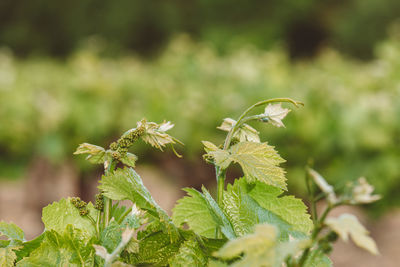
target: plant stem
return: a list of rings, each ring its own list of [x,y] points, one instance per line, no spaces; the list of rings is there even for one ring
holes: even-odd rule
[[[314,186],[313,185],[310,178],[309,171],[308,173],[309,168],[307,166],[306,171],[306,177],[305,175],[307,191],[311,198],[311,214],[314,226],[315,225],[317,224],[318,218],[316,206],[316,201],[315,193],[312,186]]]
[[[229,132],[226,139],[225,138],[224,146],[224,150],[228,149],[232,138],[235,131],[240,127],[243,122],[243,121],[247,114],[251,112],[256,107],[270,103],[277,102],[287,102],[291,103],[297,107],[300,105],[303,105],[303,103],[293,100],[289,98],[276,98],[274,99],[264,100],[256,103],[244,111],[239,118],[236,123]]]
[[[318,220],[314,227],[315,227],[311,237],[312,241],[312,245],[306,249],[303,253],[302,257],[300,259],[298,266],[303,266],[303,265],[307,258],[311,250],[311,247],[316,243],[316,239],[318,235],[324,227],[324,222],[329,212],[335,207],[339,205],[340,205],[340,203],[332,205],[330,204],[329,204],[324,211],[321,216]]]
[[[226,171],[224,170],[220,170],[217,179],[217,191],[218,189],[217,201],[219,206],[222,207],[223,203],[223,197],[224,189],[225,177]]]
[[[111,218],[112,200],[105,196],[104,197],[104,203],[105,203],[104,207],[104,211],[103,218],[104,228],[107,227]],[[111,174],[114,170],[116,166],[117,162],[115,160],[111,159],[105,171],[105,174],[106,176]]]
[[[102,213],[100,210],[97,215],[96,225],[96,229],[98,236],[99,238],[100,236],[100,225],[101,221]]]

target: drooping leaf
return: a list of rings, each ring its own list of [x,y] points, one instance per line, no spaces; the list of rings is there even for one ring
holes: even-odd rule
[[[15,253],[11,247],[6,247],[8,248],[0,248],[0,266],[5,267],[11,267],[15,266],[14,264],[17,258],[16,254]]]
[[[104,163],[105,159],[106,150],[102,147],[87,143],[82,143],[84,144],[80,144],[74,154],[87,154],[89,155],[85,158],[92,163],[96,164],[100,164]]]
[[[73,227],[72,225],[67,225],[64,231],[60,234],[53,230],[47,231],[45,233],[45,238],[38,248],[31,252],[29,256],[24,258],[16,264],[19,267],[28,267],[42,266],[46,267],[63,266],[92,266],[94,262],[94,249],[92,245],[94,238],[87,239],[82,231]]]
[[[152,122],[146,122],[144,121],[145,132],[144,133],[141,137],[145,142],[161,150],[162,152],[162,149],[165,145],[170,144],[175,144],[177,140],[175,139],[171,136],[166,133],[165,132],[172,128],[175,125],[170,122],[166,122],[164,121],[163,123],[159,124]],[[142,125],[138,125],[139,128]]]
[[[179,226],[184,223],[187,223],[190,229],[191,229],[196,233],[203,236],[211,238],[215,236],[217,226],[218,226],[213,217],[206,200],[202,194],[194,189],[187,188],[183,189],[188,193],[188,195],[179,200],[176,205],[173,209],[173,214],[172,219],[175,225]]]
[[[135,164],[138,158],[137,157],[137,156],[129,152],[127,152],[125,156],[120,159],[121,162],[126,165],[131,167],[135,167]]]
[[[215,159],[215,163],[223,169],[226,169],[232,161],[237,163],[241,166],[246,178],[249,182],[260,181],[280,188],[286,190],[286,184],[285,171],[278,165],[286,161],[281,158],[274,148],[266,143],[245,142],[241,142],[234,145],[228,150],[223,150],[219,149],[215,151],[212,151],[206,154]]]
[[[268,122],[277,127],[285,127],[282,121],[290,111],[289,109],[283,108],[282,109],[281,103],[277,103],[279,104],[268,104],[263,114],[263,121]]]
[[[354,204],[366,204],[374,202],[380,199],[382,197],[379,195],[372,195],[374,188],[372,185],[370,185],[364,177],[360,177],[358,180],[358,184],[353,188],[352,193],[352,199],[351,203]]]
[[[196,266],[201,267],[206,265],[207,263],[208,258],[204,251],[203,251],[199,245],[199,243],[192,239],[189,239],[181,244],[179,250],[175,256],[169,260],[169,265],[172,267],[177,267]]]
[[[285,221],[291,225],[293,230],[298,231],[305,233],[309,233],[313,229],[313,224],[309,214],[306,206],[301,199],[298,199],[293,196],[286,196],[278,197],[284,192],[278,188],[264,184],[265,183],[256,182],[254,188],[248,193],[252,198],[257,201],[260,206],[277,215]]]
[[[136,204],[139,208],[144,209],[150,212],[156,216],[158,212],[162,212],[162,210],[154,200],[150,193],[144,185],[139,175],[131,168],[126,167],[123,169],[118,169],[111,174],[106,176],[103,176],[100,182],[99,189],[102,190],[104,195],[114,200],[129,200]]]
[[[279,242],[278,239],[279,234],[277,228],[271,225],[266,224],[256,225],[254,234],[249,234],[230,241],[217,252],[213,255],[226,260],[236,258],[243,254],[240,258],[231,265],[235,267],[249,266],[256,267],[280,267],[286,258],[297,253],[304,245],[304,241]]]
[[[247,141],[260,143],[259,132],[247,124],[244,124],[239,127],[235,133],[234,132],[233,138],[236,138],[241,142]],[[228,132],[232,129],[237,122],[234,120],[230,118],[225,118],[221,126],[220,126],[216,128],[227,132]]]
[[[350,236],[356,245],[366,250],[375,255],[379,254],[375,241],[367,234],[369,233],[365,228],[358,220],[354,215],[350,214],[343,214],[337,218],[328,218],[325,223],[334,231],[345,241],[347,242]]]
[[[160,220],[163,224],[166,230],[170,234],[170,238],[177,239],[179,234],[176,228],[172,223],[168,215],[155,201],[143,183],[139,175],[131,168],[126,167],[123,169],[118,169],[111,174],[106,176],[103,176],[100,182],[99,189],[102,190],[104,195],[113,200],[130,200],[140,208],[147,211],[152,216]]]
[[[332,267],[333,265],[332,261],[330,260],[328,256],[327,256],[319,250],[312,250],[310,254],[307,258],[304,264],[304,267]]]
[[[96,234],[96,230],[95,227],[91,221],[87,216],[81,216],[78,209],[71,203],[71,198],[66,199],[62,199],[58,202],[55,202],[45,207],[42,212],[42,220],[45,226],[45,230],[54,230],[60,233],[64,231],[69,224],[74,226],[76,228],[82,230],[85,235],[92,236]],[[86,206],[89,211],[89,215],[93,218],[97,217],[98,210],[94,209],[94,208],[91,202]]]
[[[25,240],[23,230],[13,223],[7,223],[3,221],[0,221],[0,236],[4,235],[5,237],[6,235],[7,239],[11,241],[8,246],[12,246],[19,245]]]
[[[329,185],[325,179],[319,173],[312,169],[308,169],[308,172],[309,174],[316,184],[321,190],[323,192],[326,194],[327,194],[327,200],[330,202],[328,203],[334,204],[337,202],[337,198],[335,193],[334,190],[333,186]]]

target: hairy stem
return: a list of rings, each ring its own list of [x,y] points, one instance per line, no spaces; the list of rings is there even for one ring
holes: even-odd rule
[[[223,203],[223,199],[224,185],[226,172],[227,171],[224,170],[220,171],[218,176],[217,179],[217,186],[218,190],[217,201],[219,206],[222,207]]]
[[[97,215],[96,226],[96,230],[99,237],[100,237],[100,225],[102,216],[102,212],[100,210]]]
[[[104,228],[107,227],[111,218],[112,200],[105,196],[104,197],[104,211],[103,218]],[[111,174],[114,170],[116,166],[117,162],[113,159],[112,158],[106,167],[105,172],[105,174],[106,176]]]

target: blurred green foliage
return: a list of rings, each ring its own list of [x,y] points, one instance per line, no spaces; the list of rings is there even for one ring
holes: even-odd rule
[[[263,126],[262,137],[277,148],[287,161],[289,185],[301,192],[303,188],[304,167],[309,158],[314,158],[315,166],[329,181],[344,186],[347,181],[356,179],[364,174],[385,198],[377,203],[377,207],[394,205],[400,202],[398,191],[400,184],[400,97],[400,41],[395,37],[383,43],[377,49],[377,59],[368,63],[363,63],[346,58],[332,50],[325,50],[316,60],[293,64],[283,50],[277,48],[268,52],[245,46],[222,56],[211,46],[193,42],[185,36],[181,36],[172,42],[158,59],[150,62],[131,56],[108,58],[99,56],[102,50],[92,43],[87,49],[79,50],[65,61],[39,58],[20,61],[5,49],[0,54],[0,148],[1,176],[6,176],[7,166],[21,165],[34,156],[44,156],[55,162],[61,162],[71,157],[78,144],[85,141],[104,146],[121,132],[133,127],[143,116],[152,121],[170,120],[177,125],[171,132],[187,145],[180,152],[188,159],[199,156],[202,152],[201,140],[220,141],[224,133],[217,130],[222,117],[238,113],[250,104],[260,100],[276,97],[289,97],[305,102],[305,107],[291,112],[285,121],[286,130]],[[144,150],[144,146],[139,145],[135,148],[139,156]]]
[[[220,0],[216,1],[206,0],[175,0],[163,1],[121,0],[117,1],[95,0],[77,0],[63,1],[41,0],[32,1],[28,0],[1,0],[0,5],[0,45],[10,46],[19,55],[28,55],[37,53],[64,56],[75,50],[83,39],[93,35],[100,36],[113,45],[113,51],[132,49],[143,54],[152,54],[160,50],[176,32],[188,32],[194,39],[211,41],[219,47],[220,51],[224,51],[233,44],[251,43],[260,48],[271,48],[277,41],[286,43],[294,56],[312,55],[323,44],[328,43],[345,52],[358,57],[366,58],[371,57],[374,45],[387,35],[385,29],[400,16],[400,2],[396,0],[327,0],[323,1],[313,0],[252,0]]]

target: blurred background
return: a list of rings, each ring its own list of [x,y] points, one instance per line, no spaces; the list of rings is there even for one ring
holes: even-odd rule
[[[214,169],[202,161],[202,139],[221,144],[225,134],[216,129],[225,117],[237,117],[246,107],[260,100],[276,97],[288,97],[305,102],[305,107],[290,113],[285,122],[287,129],[275,129],[266,125],[252,125],[260,130],[263,139],[274,145],[285,160],[290,191],[301,197],[306,197],[304,182],[304,165],[313,158],[315,168],[340,190],[349,181],[365,176],[384,198],[375,204],[356,209],[351,208],[369,228],[381,251],[382,256],[372,257],[348,244],[339,243],[332,257],[337,266],[372,266],[396,266],[399,260],[398,245],[400,241],[400,44],[400,0],[325,0],[270,0],[266,1],[222,0],[218,1],[202,0],[137,1],[73,0],[61,2],[48,0],[29,1],[1,0],[0,5],[0,219],[20,224],[29,239],[44,230],[40,220],[42,207],[62,197],[79,196],[90,201],[96,190],[96,183],[102,172],[101,166],[93,166],[72,154],[79,143],[86,142],[106,146],[143,117],[156,122],[170,120],[176,125],[170,133],[186,144],[177,150],[185,157],[178,160],[169,149],[164,154],[140,143],[131,150],[139,156],[138,170],[146,184],[164,208],[170,211],[176,199],[182,196],[181,186],[214,186]]]

